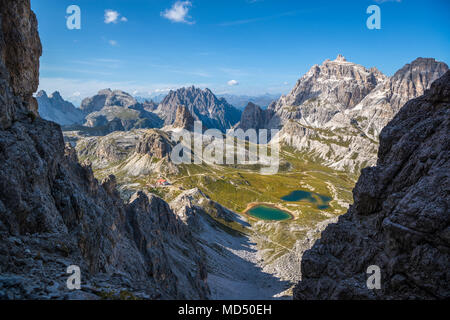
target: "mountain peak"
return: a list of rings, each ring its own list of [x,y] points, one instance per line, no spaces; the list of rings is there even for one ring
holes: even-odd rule
[[[52,98],[59,101],[63,101],[63,99],[60,93],[58,92],[60,91],[56,91],[52,93],[49,97],[50,98]]]
[[[337,58],[333,61],[338,62],[347,62],[346,58],[342,55],[340,54],[338,54]]]
[[[112,90],[110,88],[106,88],[108,89],[105,89],[98,91],[97,95],[108,95],[112,93]]]
[[[203,122],[204,126],[211,128],[216,128],[224,131],[234,125],[240,120],[241,112],[233,107],[225,99],[218,99],[210,89],[202,89],[192,86],[185,88],[181,88],[175,91],[171,91],[162,101],[158,108],[158,113],[165,121],[165,125],[172,125],[176,119],[177,110],[179,105],[185,106],[195,120],[199,120]]]
[[[36,98],[47,97],[48,99],[48,96],[46,92],[47,91],[41,90],[36,94]]]
[[[194,129],[194,123],[195,121],[192,115],[186,107],[182,105],[179,105],[177,109],[176,114],[175,122],[173,123],[173,127],[176,128],[180,128],[185,129],[191,131]]]

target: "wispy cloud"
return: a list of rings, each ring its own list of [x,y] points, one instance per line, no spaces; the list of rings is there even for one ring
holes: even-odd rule
[[[119,21],[126,22],[128,21],[128,19],[120,14],[120,13],[114,10],[108,9],[106,11],[105,9],[104,19],[104,23],[108,24],[112,23],[117,24]]]
[[[235,86],[239,85],[239,82],[236,80],[231,80],[226,83],[230,86]]]
[[[89,69],[75,68],[77,67],[71,68],[55,66],[51,66],[43,64],[42,64],[40,68],[41,72],[62,72],[67,73],[84,74],[100,76],[110,76],[113,74],[110,72],[97,71],[95,70]]]
[[[190,20],[192,16],[189,16],[189,11],[193,4],[189,1],[176,1],[170,9],[167,9],[163,12],[161,12],[161,16],[175,23],[179,23],[194,24],[195,22]]]
[[[258,22],[271,20],[287,16],[292,16],[298,13],[298,11],[289,11],[291,12],[286,12],[271,16],[261,17],[252,18],[239,20],[224,22],[219,24],[219,26],[224,26],[222,27],[231,26],[240,25]]]
[[[112,46],[117,46],[118,44],[119,43],[115,40],[109,40],[108,43]]]
[[[117,59],[91,59],[87,60],[72,60],[68,62],[81,65],[93,66],[96,67],[105,68],[109,68],[114,69],[119,68],[122,61]]]

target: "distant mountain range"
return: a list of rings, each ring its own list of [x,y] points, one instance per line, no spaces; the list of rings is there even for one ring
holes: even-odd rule
[[[290,93],[270,103],[267,109],[252,101],[259,101],[263,106],[275,97],[268,94],[257,97],[227,95],[217,96],[210,90],[191,87],[170,91],[160,103],[142,98],[136,98],[123,91],[106,89],[94,96],[83,100],[80,109],[75,108],[72,104],[63,100],[57,92],[48,97],[43,91],[37,95],[41,116],[65,126],[82,124],[87,127],[96,129],[96,133],[105,134],[115,131],[125,131],[138,128],[157,128],[174,125],[179,107],[185,107],[183,114],[190,114],[195,121],[201,121],[206,128],[216,128],[223,131],[236,126],[245,130],[252,129],[280,129],[279,134],[275,138],[285,144],[305,153],[335,169],[358,172],[361,168],[375,164],[379,133],[406,102],[421,95],[430,87],[431,83],[443,75],[448,69],[447,64],[428,58],[419,58],[401,68],[392,77],[388,77],[375,68],[369,69],[346,60],[343,56],[339,55],[335,60],[325,60],[322,65],[314,65],[297,83]],[[243,112],[234,106],[241,106],[246,100],[250,100]]]
[[[146,101],[152,101],[156,103],[160,103],[167,95],[168,94],[152,94],[154,95],[142,96],[134,96],[134,97],[137,101],[142,103]]]
[[[216,97],[209,89],[202,90],[194,87],[190,87],[171,91],[159,104],[152,100],[143,99],[139,100],[124,91],[107,89],[101,90],[95,95],[84,99],[79,108],[74,107],[71,103],[64,100],[57,92],[49,97],[43,90],[37,96],[40,115],[47,120],[53,121],[63,126],[72,126],[66,130],[76,129],[75,124],[80,129],[80,125],[89,128],[94,128],[96,134],[107,134],[114,131],[125,131],[142,128],[160,128],[165,125],[172,125],[176,119],[177,109],[184,106],[196,121],[202,121],[206,128],[215,128],[224,131],[239,122],[242,112],[229,104],[225,99]]]
[[[268,107],[272,103],[280,98],[281,94],[267,94],[252,96],[246,95],[242,95],[222,94],[217,96],[226,99],[230,104],[239,109],[243,110],[250,102],[260,106],[260,107],[264,109]]]

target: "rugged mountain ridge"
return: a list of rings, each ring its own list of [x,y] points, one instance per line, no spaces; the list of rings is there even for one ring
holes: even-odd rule
[[[157,128],[161,127],[162,121],[156,114],[149,110],[154,109],[154,105],[150,103],[140,103],[129,94],[120,90],[105,89],[98,92],[98,94],[92,97],[84,99],[80,108],[87,114],[85,126],[93,128],[98,127],[105,127],[105,134],[115,131],[127,131],[132,129],[147,128]]]
[[[316,127],[322,126],[327,122],[337,113],[344,110],[352,108],[358,104],[365,96],[375,88],[377,84],[385,80],[387,77],[375,68],[367,69],[362,66],[347,61],[343,56],[339,55],[334,61],[327,60],[321,65],[315,65],[299,80],[294,88],[287,96],[283,96],[276,102],[272,103],[269,107],[275,114],[271,121],[271,127],[277,128],[290,120],[296,120],[306,125]]]
[[[172,126],[173,128],[180,129],[184,129],[189,131],[193,131],[194,129],[194,124],[195,120],[191,114],[186,107],[182,106],[178,106],[175,120]]]
[[[434,82],[424,95],[408,102],[382,131],[380,137],[379,159],[376,167],[367,168],[363,170],[354,190],[354,204],[345,215],[341,216],[336,224],[329,225],[312,248],[302,256],[302,279],[294,291],[294,299],[441,299],[450,298],[449,246],[450,214],[450,186],[450,70],[444,76]],[[367,276],[366,269],[372,265],[380,266],[381,273],[381,290],[369,290],[366,285]]]
[[[215,128],[224,131],[235,125],[239,120],[241,116],[241,112],[229,104],[225,99],[216,97],[209,89],[202,90],[193,86],[186,88],[182,88],[175,91],[170,91],[160,104],[156,112],[164,121],[166,125],[172,125],[176,118],[177,109],[179,105],[186,107],[196,121],[201,121],[205,127],[212,129]]]
[[[380,132],[395,115],[405,103],[412,99],[420,96],[424,94],[425,90],[429,89],[432,83],[439,78],[448,70],[448,66],[444,63],[431,58],[417,58],[417,59],[401,68],[391,77],[384,82],[380,84],[369,94],[353,109],[345,113],[345,116],[350,119],[347,122],[354,120],[363,131],[377,140]]]
[[[264,110],[259,106],[251,102],[248,103],[243,112],[241,118],[240,122],[237,127],[245,131],[252,129],[258,130],[269,127],[269,122],[273,115],[273,110]]]
[[[63,99],[58,91],[56,91],[49,96],[48,97],[47,93],[41,89],[36,96],[36,99],[38,103],[38,110],[41,117],[47,120],[55,122],[63,126],[67,125],[82,124],[85,118],[84,112],[80,109],[76,108],[73,104]]]
[[[304,76],[299,81],[291,93],[270,106],[267,111],[274,114],[268,126],[281,128],[278,138],[282,143],[291,146],[334,169],[358,173],[360,169],[375,164],[378,145],[378,135],[381,130],[395,115],[402,103],[418,96],[428,89],[432,82],[444,74],[448,68],[446,64],[432,59],[419,58],[404,67],[389,79],[374,68],[368,69],[347,61],[341,56],[334,61],[327,60],[320,66],[315,66]]]
[[[38,74],[41,46],[37,30],[37,21],[31,9],[29,0],[8,1],[0,0],[0,104],[1,108],[0,121],[0,212],[0,299],[88,299],[111,298],[200,299],[209,297],[209,290],[205,280],[203,256],[188,229],[164,201],[153,195],[142,192],[134,194],[128,203],[124,203],[116,190],[114,176],[107,177],[100,185],[94,177],[89,164],[79,165],[75,151],[69,145],[65,145],[60,127],[39,117],[32,96],[38,85]],[[71,291],[66,288],[66,268],[71,265],[79,265],[82,273],[82,290]]]

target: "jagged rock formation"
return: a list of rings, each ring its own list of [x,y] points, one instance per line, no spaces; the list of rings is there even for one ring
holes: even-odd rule
[[[110,168],[111,173],[118,175],[132,176],[134,177],[147,175],[153,173],[157,173],[161,174],[168,173],[176,174],[178,171],[177,167],[170,159],[171,152],[175,144],[171,139],[169,133],[160,130],[150,129],[142,129],[123,132],[115,132],[105,136],[81,138],[76,145],[77,153],[81,160],[87,160],[91,162],[94,169],[99,169]]]
[[[271,121],[271,127],[278,127],[290,120],[297,120],[306,125],[316,127],[322,126],[329,121],[337,113],[344,110],[352,108],[358,104],[363,98],[375,88],[377,84],[387,79],[382,73],[375,68],[367,69],[362,66],[349,62],[343,57],[340,54],[335,61],[326,60],[321,66],[315,65],[298,81],[291,93],[286,96],[281,97],[278,101],[270,105],[269,109],[273,111],[275,115]]]
[[[282,127],[277,137],[281,142],[308,154],[317,161],[320,161],[334,169],[359,173],[360,169],[375,164],[378,145],[378,135],[381,130],[395,115],[402,103],[420,95],[430,86],[432,81],[443,75],[448,68],[444,63],[429,59],[420,58],[402,68],[392,78],[387,78],[374,68],[370,69],[348,62],[342,56],[334,61],[325,61],[322,66],[314,66],[305,76],[301,78],[292,92],[269,107],[275,114],[270,121],[268,127]]]
[[[115,131],[127,131],[132,129],[147,128],[157,128],[161,127],[162,123],[161,119],[154,113],[147,110],[152,108],[151,104],[147,103],[142,104],[137,102],[135,98],[125,92],[118,90],[113,91],[109,89],[99,91],[94,97],[84,99],[81,105],[81,109],[87,114],[85,126],[92,128],[103,127],[106,134]]]
[[[156,111],[158,107],[158,103],[157,103],[152,100],[146,100],[142,103],[144,110],[145,110],[149,112],[154,112]]]
[[[125,159],[136,150],[136,145],[140,138],[138,131],[134,130],[133,131],[123,132],[115,132],[103,137],[89,137],[79,140],[76,146],[77,153],[81,163],[87,160],[91,162],[93,168],[101,168],[109,166],[112,163],[116,163]]]
[[[43,118],[47,120],[55,122],[63,126],[77,124],[81,124],[84,122],[85,116],[82,110],[77,108],[71,103],[64,100],[61,96],[59,92],[55,92],[49,96],[47,94],[45,91],[40,91],[36,96],[38,107],[39,115]]]
[[[241,112],[226,102],[223,98],[219,99],[208,89],[203,90],[193,87],[183,88],[174,91],[170,91],[158,107],[157,113],[165,121],[165,125],[171,125],[175,122],[178,105],[185,106],[194,118],[197,121],[201,121],[205,127],[213,129],[214,128],[224,131],[232,127],[240,120]]]
[[[240,122],[238,128],[242,129],[246,131],[249,129],[253,129],[257,130],[260,129],[267,128],[270,120],[273,115],[273,110],[262,110],[259,106],[254,104],[250,102],[245,108],[242,114]]]
[[[89,165],[79,165],[74,149],[64,145],[62,133],[58,125],[36,117],[32,94],[37,89],[40,46],[36,21],[28,0],[7,1],[1,0],[0,5],[0,40],[1,44],[0,75],[0,98],[2,110],[0,118],[0,224],[0,299],[54,299],[71,298],[75,299],[122,298],[207,298],[209,294],[203,271],[204,260],[200,249],[192,239],[190,232],[164,201],[150,194],[139,193],[134,195],[127,205],[120,199],[115,187],[115,179],[112,175],[99,184],[95,178]],[[82,290],[71,291],[66,288],[66,268],[71,265],[79,265],[82,272]]]
[[[381,83],[354,108],[345,114],[348,119],[346,123],[352,120],[367,134],[378,140],[378,136],[381,131],[405,103],[412,99],[424,94],[425,90],[429,89],[432,83],[439,78],[448,70],[448,66],[444,63],[430,58],[418,58],[411,63],[406,65],[395,73],[392,77]]]
[[[161,159],[169,156],[172,149],[172,145],[169,139],[160,133],[152,130],[147,132],[141,136],[139,141],[136,146],[136,153],[142,154],[146,154],[152,157],[157,157],[155,158]]]
[[[450,221],[449,209],[450,175],[450,70],[443,77],[436,81],[423,96],[408,102],[382,131],[380,135],[379,159],[376,167],[364,169],[354,191],[354,204],[346,214],[340,217],[338,223],[328,226],[311,250],[307,251],[302,258],[302,280],[294,291],[294,299],[441,299],[450,297],[449,247]],[[366,284],[367,276],[366,271],[372,264],[381,268],[381,290],[368,290]]]
[[[33,97],[33,93],[38,89],[39,58],[42,53],[42,48],[37,29],[37,21],[35,15],[30,9],[30,4],[23,1],[19,1],[12,3],[6,0],[0,0],[1,11],[0,30],[0,90],[1,94],[0,107],[0,129],[4,129],[10,127],[14,121],[24,113],[30,112],[30,116],[38,116],[38,108],[36,100]],[[17,10],[23,11],[20,20],[17,16]]]
[[[172,126],[173,128],[177,129],[184,129],[189,131],[193,131],[194,129],[194,123],[195,121],[191,114],[187,109],[186,107],[182,106],[178,106],[175,120]]]

